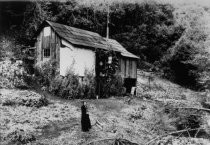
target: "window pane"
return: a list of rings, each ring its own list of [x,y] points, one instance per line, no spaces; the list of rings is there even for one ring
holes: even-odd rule
[[[50,57],[50,49],[44,49],[44,57]]]

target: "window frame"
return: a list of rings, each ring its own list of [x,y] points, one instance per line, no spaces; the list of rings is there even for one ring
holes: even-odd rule
[[[51,54],[50,48],[44,48],[43,51],[43,58],[50,58]]]

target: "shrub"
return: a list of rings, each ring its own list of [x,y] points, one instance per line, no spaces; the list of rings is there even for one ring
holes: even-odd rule
[[[96,87],[96,83],[95,78],[92,71],[90,71],[86,70],[83,78],[81,78],[72,71],[72,69],[69,69],[66,75],[67,76],[60,76],[57,72],[56,66],[56,62],[54,61],[50,61],[37,65],[35,68],[35,79],[41,86],[46,88],[52,93],[60,97],[68,99],[89,98],[95,98]],[[119,75],[114,75],[110,77],[112,78],[103,78],[104,86],[102,92],[103,90],[104,97],[106,97],[110,95],[119,96],[123,95],[124,94],[126,89],[123,86],[123,80],[121,76]]]
[[[73,73],[75,72],[70,71],[66,74],[68,75],[64,78],[61,88],[62,94],[68,98],[68,99],[72,99],[79,98],[79,88],[80,90],[79,86],[80,86],[79,82],[79,78],[78,76]]]
[[[95,97],[95,79],[93,73],[89,71],[85,71],[85,75],[82,81],[81,82],[79,76],[72,71],[70,69],[65,77],[60,76],[56,76],[52,81],[50,85],[50,92],[51,92],[55,95],[57,95],[63,98],[69,99],[84,98],[91,98]]]
[[[35,136],[33,134],[27,133],[23,130],[21,129],[16,129],[16,130],[12,132],[7,135],[7,139],[12,143],[17,144],[26,144],[28,143],[36,140]]]
[[[167,106],[165,112],[166,114],[167,112],[168,117],[172,119],[174,121],[170,123],[173,124],[176,129],[176,130],[191,129],[196,129],[202,126],[203,124],[203,117],[202,117],[204,114],[196,110],[184,109],[175,109],[170,106]],[[189,132],[191,136],[195,136],[196,132],[197,131],[189,131]]]
[[[42,62],[44,63],[38,64],[36,65],[34,71],[35,76],[35,80],[39,82],[38,83],[42,86],[48,87],[50,86],[50,82],[53,80],[57,73],[57,62],[53,60],[49,60],[51,61]]]
[[[40,98],[26,98],[22,99],[19,103],[19,105],[21,105],[29,107],[37,107],[38,108],[43,106],[47,106],[49,103],[49,102],[45,97],[41,96]]]
[[[2,106],[11,106],[15,105],[15,102],[12,100],[6,100],[2,102]]]
[[[130,114],[129,115],[129,120],[134,121],[142,118],[143,116],[143,111],[139,108],[137,109],[136,109]]]
[[[83,81],[80,87],[83,98],[95,98],[95,93],[96,89],[95,85],[96,86],[95,78],[93,74],[93,72],[86,70],[85,73],[85,77],[84,75]]]
[[[22,61],[13,61],[6,59],[8,60],[2,61],[0,63],[0,87],[3,88],[8,88],[23,87],[27,88],[27,86],[24,80],[24,75],[26,75],[26,72],[23,66],[22,65]]]
[[[34,92],[30,91],[18,91],[17,90],[16,95],[2,95],[0,99],[2,100],[2,104],[3,106],[7,106],[20,105],[30,107],[36,107],[38,108],[43,106],[47,106],[49,103],[49,102],[45,97],[38,94]]]
[[[56,95],[60,94],[61,85],[63,81],[64,78],[61,76],[60,75],[56,76],[52,81],[49,89],[50,92]]]
[[[107,80],[104,80],[105,84],[104,82],[103,93],[105,97],[112,95],[116,96],[120,96],[124,94],[125,94],[125,90],[127,90],[123,87],[124,81],[123,83],[123,78],[119,75],[114,75],[113,77]]]

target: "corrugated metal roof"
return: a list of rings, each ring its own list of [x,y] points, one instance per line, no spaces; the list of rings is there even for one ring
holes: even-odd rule
[[[112,50],[116,51],[121,52],[122,55],[126,57],[138,58],[138,57],[127,51],[123,46],[119,44],[116,40],[110,39],[107,42],[106,38],[105,38],[101,36],[97,33],[89,31],[76,28],[48,21],[46,21],[56,32],[58,35],[64,39],[72,44],[76,45],[80,45],[94,48],[98,48],[108,50],[112,49]]]

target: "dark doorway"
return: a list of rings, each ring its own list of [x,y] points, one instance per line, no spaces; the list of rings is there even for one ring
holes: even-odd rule
[[[136,86],[136,79],[130,78],[125,78],[124,81],[124,87],[126,88],[126,92],[129,93],[131,92],[131,88],[135,86]]]

